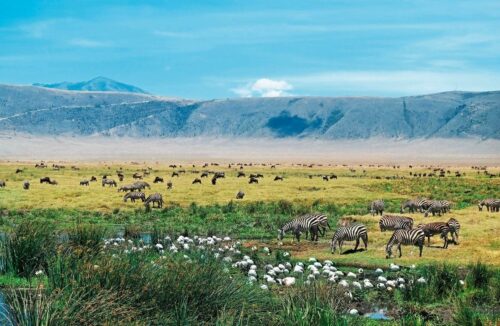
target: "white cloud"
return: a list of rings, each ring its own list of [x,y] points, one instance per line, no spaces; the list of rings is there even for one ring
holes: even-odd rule
[[[285,80],[274,80],[266,78],[261,78],[252,83],[249,83],[246,85],[238,88],[232,89],[233,92],[242,97],[251,97],[255,96],[266,97],[272,97],[287,96],[292,95],[288,91],[292,90],[293,86]]]
[[[73,39],[69,42],[70,44],[75,46],[88,48],[107,47],[111,45],[108,43],[103,42],[89,39],[81,38],[76,38],[78,39]]]

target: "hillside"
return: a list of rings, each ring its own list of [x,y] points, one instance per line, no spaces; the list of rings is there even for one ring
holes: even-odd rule
[[[67,90],[80,91],[103,91],[107,92],[111,91],[116,92],[122,92],[141,93],[146,94],[147,92],[138,87],[131,85],[123,83],[104,77],[99,76],[88,81],[76,82],[64,82],[49,84],[43,84],[37,83],[33,85],[35,86]]]
[[[449,92],[436,94],[395,98],[355,97],[306,97],[248,98],[202,101],[175,100],[141,94],[108,92],[75,92],[25,86],[0,86],[0,131],[7,133],[26,133],[38,135],[101,135],[147,137],[193,137],[197,136],[253,138],[258,137],[327,139],[365,139],[375,137],[403,139],[477,137],[484,139],[500,139],[500,91],[490,92]]]

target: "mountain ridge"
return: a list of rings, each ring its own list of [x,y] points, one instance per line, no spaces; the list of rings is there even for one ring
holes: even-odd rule
[[[148,94],[147,92],[138,87],[113,80],[109,78],[100,76],[94,78],[87,81],[75,82],[70,82],[66,81],[55,83],[46,84],[40,83],[36,83],[32,85],[34,86],[43,87],[47,88],[60,89],[72,91],[98,91],[107,92],[111,91],[118,92],[124,92],[135,93]]]
[[[344,139],[366,139],[378,137],[398,139],[443,138],[465,138],[500,139],[500,91],[474,92],[456,91],[401,97],[311,97],[241,98],[198,101],[160,97],[147,94],[111,92],[74,92],[28,86],[12,86],[0,85],[0,131],[12,133],[27,133],[35,135],[97,135],[144,138],[153,137],[215,137],[323,139],[327,140]]]

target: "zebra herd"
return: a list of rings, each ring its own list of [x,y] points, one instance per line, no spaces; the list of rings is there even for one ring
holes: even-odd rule
[[[395,245],[399,252],[399,258],[402,254],[401,245],[413,245],[419,247],[419,256],[421,257],[426,236],[428,239],[428,246],[430,246],[430,238],[435,235],[439,235],[444,241],[443,249],[448,247],[448,234],[451,235],[453,243],[457,244],[458,236],[460,228],[460,223],[455,218],[451,218],[446,222],[436,222],[425,224],[419,224],[415,229],[413,219],[409,217],[394,215],[383,215],[379,221],[380,232],[394,231],[386,246],[386,258],[390,258],[392,254],[392,249]],[[298,217],[283,225],[278,231],[278,241],[283,240],[285,233],[290,231],[299,243],[302,232],[306,234],[306,240],[311,232],[311,241],[318,241],[319,235],[324,236],[327,228],[330,229],[327,216],[322,214],[307,214]],[[342,224],[334,233],[330,245],[332,255],[339,247],[339,252],[342,253],[343,242],[348,241],[356,241],[354,251],[357,251],[361,239],[362,240],[366,251],[368,246],[368,231],[366,225],[359,223]]]
[[[483,211],[482,210],[485,205],[487,209],[487,211],[494,212],[499,212],[500,208],[500,199],[496,199],[490,198],[489,199],[485,199],[480,201],[478,205],[478,206],[479,211]]]
[[[430,212],[434,216],[436,215],[441,216],[442,214],[450,212],[452,203],[446,200],[434,200],[428,199],[422,198],[424,199],[414,199],[408,200],[402,203],[400,209],[400,213],[404,213],[407,208],[409,213],[414,213],[418,212],[423,213],[425,217],[428,217]]]

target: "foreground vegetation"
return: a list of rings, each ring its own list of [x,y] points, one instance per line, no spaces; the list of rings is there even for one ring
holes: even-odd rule
[[[269,286],[269,290],[263,289],[248,281],[239,269],[209,251],[190,249],[180,252],[142,244],[137,238],[119,240],[123,245],[109,241],[104,244],[102,237],[108,230],[98,226],[80,224],[69,230],[67,238],[63,240],[53,232],[52,224],[24,221],[2,240],[3,273],[11,275],[13,279],[24,279],[29,285],[23,289],[8,286],[3,290],[9,309],[6,317],[17,325],[103,325],[113,323],[135,325],[215,324],[220,325],[363,325],[377,323],[366,317],[349,315],[353,308],[367,313],[377,308],[384,308],[391,319],[385,324],[480,325],[494,325],[499,319],[500,285],[500,271],[480,263],[461,268],[455,265],[437,264],[386,273],[387,277],[403,277],[410,283],[403,289],[347,290],[339,284],[325,281],[321,278],[311,283],[300,278],[295,287]],[[285,256],[284,251],[275,251],[270,255],[265,251],[243,248],[232,256],[236,259],[248,254],[256,264],[295,262],[294,257]],[[158,232],[153,239],[153,243],[164,243]],[[425,278],[425,284],[411,281],[418,277]],[[141,250],[123,251],[131,246]]]

